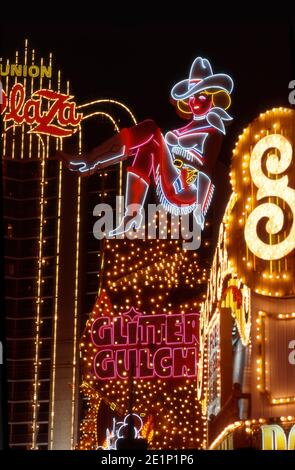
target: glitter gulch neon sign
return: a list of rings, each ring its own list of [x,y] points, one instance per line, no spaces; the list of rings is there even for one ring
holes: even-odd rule
[[[91,329],[91,339],[96,351],[93,362],[93,372],[98,380],[125,379],[132,375],[135,379],[156,378],[172,378],[195,377],[197,373],[198,331],[199,314],[195,313],[185,314],[167,314],[146,315],[131,308],[128,312],[116,317],[99,317],[93,323]]]
[[[74,97],[59,92],[47,89],[41,89],[34,92],[29,99],[26,100],[26,94],[24,85],[20,83],[16,83],[11,90],[8,98],[3,89],[2,96],[1,114],[4,115],[3,119],[7,122],[11,121],[13,125],[21,125],[24,123],[32,127],[29,132],[34,133],[45,134],[61,138],[70,136],[75,133],[82,118],[82,113],[77,113],[75,102],[69,101]],[[45,106],[43,106],[43,100],[45,100]]]

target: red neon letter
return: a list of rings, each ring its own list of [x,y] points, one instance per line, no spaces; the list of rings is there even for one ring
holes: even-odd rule
[[[173,360],[174,365],[173,370],[174,368],[174,377],[184,377],[182,376],[191,377],[196,376],[197,359],[196,354],[196,348],[190,347],[185,349],[181,348],[175,348],[174,351],[174,362]]]
[[[183,339],[183,315],[179,314],[174,314],[176,315],[169,315],[167,316],[166,325],[166,343],[169,344],[174,344],[181,343]]]

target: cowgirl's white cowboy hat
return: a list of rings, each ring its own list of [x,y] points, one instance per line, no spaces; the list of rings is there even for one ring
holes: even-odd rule
[[[216,91],[223,90],[230,94],[233,89],[233,81],[229,75],[220,73],[221,74],[213,74],[212,68],[210,62],[206,59],[201,57],[197,57],[192,64],[190,71],[189,78],[179,82],[171,89],[171,95],[174,100],[183,100],[195,94],[205,90]]]

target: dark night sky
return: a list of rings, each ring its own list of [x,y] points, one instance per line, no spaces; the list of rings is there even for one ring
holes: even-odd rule
[[[187,78],[192,60],[198,55],[209,58],[216,72],[228,72],[233,78],[235,83],[231,111],[234,121],[227,135],[220,159],[228,164],[230,160],[231,150],[239,132],[262,111],[274,106],[288,106],[288,82],[295,77],[292,61],[295,57],[291,39],[292,25],[287,23],[274,24],[250,24],[204,23],[187,21],[183,23],[169,22],[163,23],[87,23],[56,24],[42,23],[10,24],[2,25],[1,32],[2,40],[1,57],[13,56],[15,50],[22,47],[24,38],[28,38],[32,47],[45,57],[52,50],[56,61],[55,65],[63,71],[65,78],[70,80],[78,103],[101,97],[111,97],[119,99],[128,104],[139,120],[152,117],[164,131],[181,123],[169,101],[169,93],[172,86],[176,81]]]

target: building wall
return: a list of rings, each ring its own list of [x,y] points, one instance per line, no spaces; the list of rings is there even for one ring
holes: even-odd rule
[[[44,214],[47,224],[40,232],[41,180],[41,160],[28,161],[4,160],[4,203],[6,282],[7,341],[9,424],[10,441],[12,446],[31,448],[33,437],[32,422],[38,429],[38,437],[36,437],[36,445],[47,446],[51,356],[52,311],[54,300],[54,283],[52,282],[54,265],[54,237],[56,224],[54,207],[55,177],[48,168],[48,185],[46,185],[46,196],[48,200]],[[37,389],[38,403],[34,399],[34,388]],[[38,276],[40,263],[43,270],[43,276]],[[40,242],[46,242],[42,244],[42,261],[40,254]],[[40,239],[44,228],[45,233],[42,241]],[[39,405],[34,413],[33,404]],[[42,292],[38,290],[40,280]]]
[[[252,317],[253,326],[251,334],[252,347],[251,362],[251,368],[252,372],[251,381],[251,391],[252,409],[251,418],[271,418],[285,416],[295,416],[295,400],[293,403],[271,404],[271,391],[268,386],[269,376],[271,379],[271,383],[283,386],[283,390],[282,397],[294,397],[295,393],[294,378],[294,369],[292,375],[292,367],[288,363],[288,345],[286,332],[279,332],[280,327],[284,323],[283,328],[290,331],[290,336],[295,340],[295,320],[284,319],[279,319],[273,322],[271,326],[275,335],[279,335],[275,344],[267,333],[265,339],[266,343],[272,341],[269,348],[274,348],[273,362],[266,359],[268,366],[266,372],[269,375],[266,378],[266,391],[264,392],[257,389],[257,361],[261,355],[261,342],[257,340],[257,334],[260,335],[262,331],[257,331],[257,321],[260,321],[259,312],[266,312],[277,316],[280,314],[291,314],[295,312],[295,297],[288,298],[276,299],[267,297],[254,293],[252,295]],[[284,380],[284,385],[280,382]]]
[[[136,120],[126,106],[111,100],[96,100],[83,106],[83,122],[71,138],[59,139],[52,135],[29,133],[31,127],[26,121],[21,125],[12,125],[4,120],[3,131],[3,181],[5,244],[5,296],[8,381],[9,441],[11,448],[26,449],[70,449],[75,447],[79,438],[79,424],[82,414],[82,401],[80,391],[79,337],[93,306],[101,283],[102,242],[94,238],[92,228],[95,221],[93,214],[94,206],[100,202],[109,202],[114,206],[115,194],[122,194],[122,166],[118,165],[86,179],[82,179],[72,174],[55,158],[56,150],[61,148],[73,154],[90,149],[119,130],[118,122],[127,127]],[[21,83],[25,91],[24,101],[30,99],[33,92],[42,88],[70,94],[70,83],[62,80],[60,71],[55,69],[51,53],[47,59],[39,58],[25,40],[24,49],[13,58],[10,63],[50,65],[52,69],[52,77],[3,77],[3,89],[8,97],[14,84]],[[46,112],[48,101],[42,100],[42,110]]]

